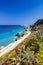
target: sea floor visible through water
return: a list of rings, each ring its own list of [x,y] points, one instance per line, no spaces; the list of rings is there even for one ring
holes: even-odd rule
[[[25,26],[17,25],[0,25],[0,46],[5,46],[14,41],[17,33],[22,32],[25,30]]]

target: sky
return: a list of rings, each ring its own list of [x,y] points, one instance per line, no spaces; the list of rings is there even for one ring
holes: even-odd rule
[[[21,24],[19,25],[28,24],[32,24],[38,20],[38,19],[43,18],[43,0],[0,0],[0,25],[17,25]]]

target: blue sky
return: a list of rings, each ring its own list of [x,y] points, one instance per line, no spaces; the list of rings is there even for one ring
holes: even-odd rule
[[[0,25],[12,25],[25,24],[33,24],[37,19],[42,18],[43,18],[43,0],[0,0]]]

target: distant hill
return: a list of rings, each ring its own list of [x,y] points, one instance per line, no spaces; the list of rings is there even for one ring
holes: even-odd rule
[[[37,20],[34,24],[34,25],[38,25],[43,24],[43,19],[41,19]]]
[[[42,28],[43,24],[43,19],[39,19],[32,25],[30,25],[31,30],[33,31],[37,31],[39,28],[40,25]]]

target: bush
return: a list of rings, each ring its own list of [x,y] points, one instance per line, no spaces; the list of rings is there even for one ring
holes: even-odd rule
[[[34,44],[31,46],[31,50],[34,51],[35,51],[35,53],[39,51],[39,46],[36,42],[36,44]]]

